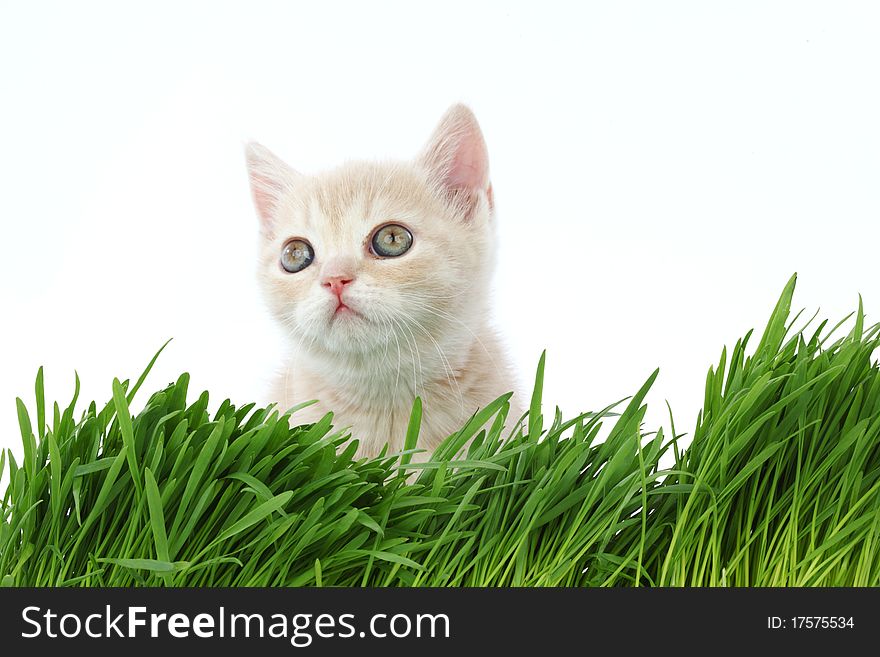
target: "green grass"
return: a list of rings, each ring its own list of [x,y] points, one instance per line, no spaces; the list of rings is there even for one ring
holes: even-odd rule
[[[8,451],[0,457],[10,480],[0,507],[0,583],[9,586],[691,586],[874,586],[880,584],[880,371],[872,356],[880,341],[880,326],[866,327],[860,302],[848,335],[837,337],[841,327],[790,318],[795,278],[791,279],[753,352],[747,335],[708,372],[703,409],[687,449],[680,449],[675,432],[644,432],[645,399],[657,372],[629,400],[572,419],[542,416],[543,356],[539,365],[528,419],[517,436],[503,434],[508,398],[499,398],[446,440],[427,463],[410,463],[421,418],[421,405],[415,403],[403,454],[357,460],[346,435],[334,432],[330,415],[314,425],[290,427],[287,416],[272,408],[235,407],[227,400],[209,415],[207,392],[189,400],[187,374],[154,395],[134,418],[128,409],[147,372],[135,383],[114,381],[112,401],[77,414],[76,398],[63,410],[44,401],[42,369],[37,377],[35,419],[18,400],[24,458],[19,466]]]

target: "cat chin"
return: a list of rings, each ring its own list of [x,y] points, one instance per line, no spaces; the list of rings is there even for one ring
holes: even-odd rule
[[[377,331],[366,318],[351,311],[347,311],[330,317],[325,329],[316,333],[309,332],[301,338],[293,334],[293,343],[300,349],[304,349],[323,359],[350,356],[360,359],[366,356],[387,351],[390,337]]]

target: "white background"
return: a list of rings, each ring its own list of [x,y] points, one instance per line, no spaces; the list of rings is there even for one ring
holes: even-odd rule
[[[880,167],[880,18],[871,3],[469,2],[152,2],[138,3],[0,2],[0,309],[0,444],[20,451],[13,397],[20,394],[31,404],[36,367],[45,364],[49,398],[67,400],[78,369],[85,399],[109,399],[112,376],[136,376],[162,342],[174,338],[145,387],[148,394],[188,369],[196,389],[210,389],[214,400],[261,401],[280,352],[279,338],[261,302],[255,280],[257,221],[251,206],[242,155],[242,143],[257,138],[305,173],[349,158],[410,157],[420,148],[448,104],[464,100],[474,108],[488,141],[501,230],[494,310],[527,386],[542,348],[548,348],[546,399],[568,414],[597,408],[634,392],[657,365],[662,374],[651,396],[650,426],[663,421],[668,398],[683,431],[692,429],[708,365],[747,329],[762,326],[790,274],[800,272],[796,305],[835,319],[854,308],[861,291],[870,317],[880,306],[877,251]]]

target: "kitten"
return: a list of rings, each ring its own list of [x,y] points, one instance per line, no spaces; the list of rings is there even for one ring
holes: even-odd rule
[[[251,189],[261,227],[259,279],[272,312],[282,326],[293,350],[272,394],[282,409],[311,399],[319,402],[296,413],[298,422],[313,422],[332,410],[337,427],[350,427],[361,456],[375,456],[387,442],[393,452],[402,449],[413,401],[418,394],[423,401],[423,417],[418,447],[432,451],[442,439],[460,428],[476,410],[516,387],[510,363],[488,321],[489,289],[495,250],[495,222],[486,146],[474,114],[463,105],[449,108],[421,155],[413,161],[388,163],[353,162],[314,177],[300,174],[259,144],[250,143],[246,150]],[[518,421],[520,413],[515,394],[508,422]]]

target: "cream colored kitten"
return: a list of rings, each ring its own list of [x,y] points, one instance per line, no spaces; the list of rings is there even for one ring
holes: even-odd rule
[[[253,196],[261,224],[259,275],[268,303],[289,338],[292,351],[272,395],[283,409],[314,398],[319,402],[295,414],[297,422],[312,422],[332,410],[337,427],[349,426],[359,442],[359,455],[375,456],[387,441],[392,451],[401,450],[414,398],[421,396],[424,411],[418,447],[433,450],[443,438],[460,428],[477,409],[517,386],[509,362],[488,322],[489,288],[494,259],[495,225],[487,150],[477,121],[469,109],[459,104],[448,110],[422,154],[413,161],[388,163],[353,162],[317,176],[302,176],[258,143],[247,145],[247,160]],[[519,419],[518,394],[512,400],[511,422]]]

